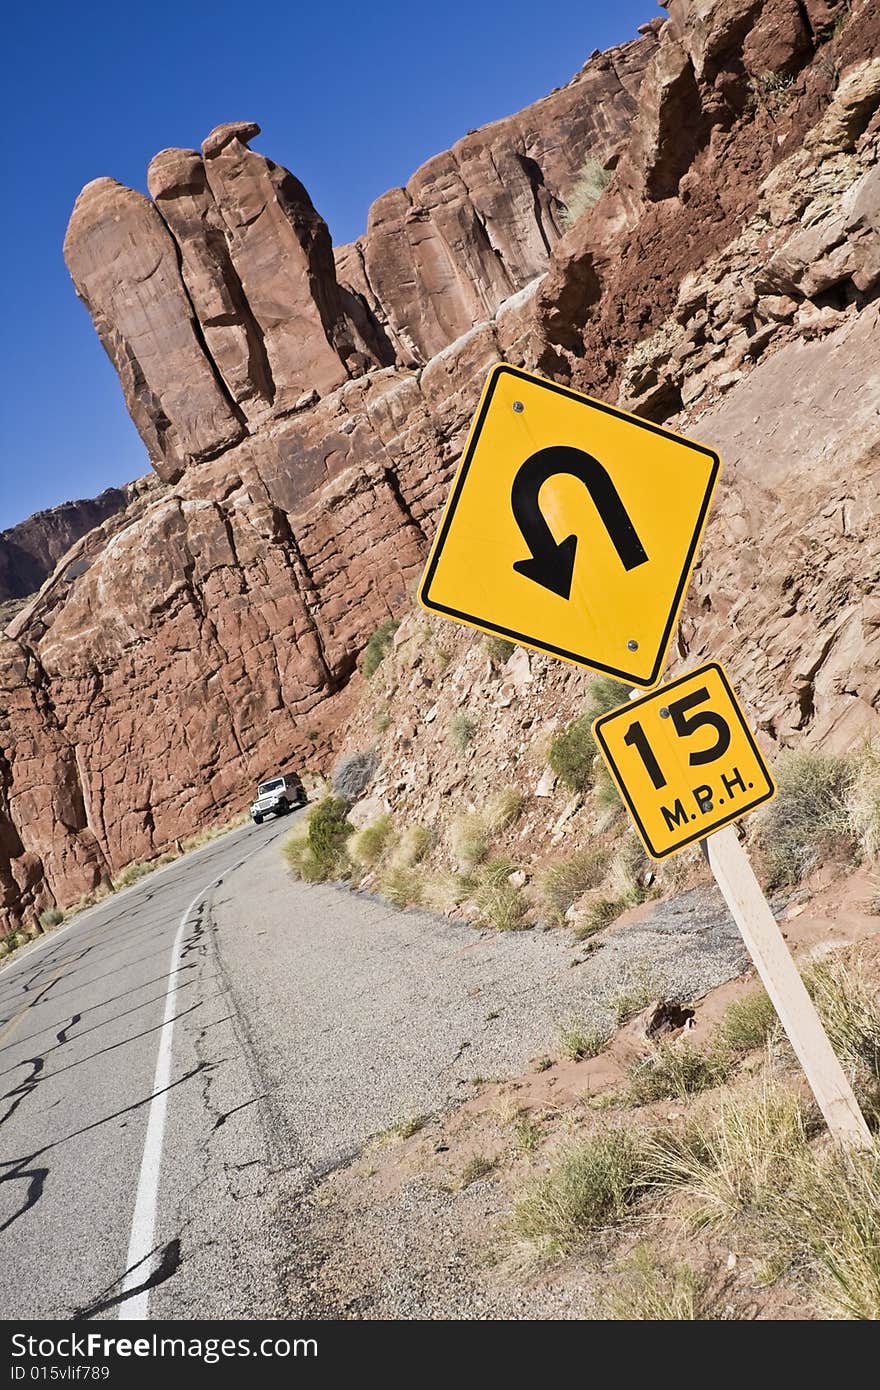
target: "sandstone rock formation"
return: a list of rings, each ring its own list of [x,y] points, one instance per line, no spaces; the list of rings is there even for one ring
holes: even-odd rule
[[[632,44],[592,58],[570,84],[523,113],[471,134],[373,205],[364,237],[332,254],[326,228],[297,179],[249,148],[257,129],[247,122],[218,127],[199,152],[166,150],[150,165],[150,200],[101,178],[78,198],[64,247],[72,275],[114,363],[157,472],[168,482],[120,525],[109,520],[80,540],[0,642],[0,930],[56,899],[69,903],[124,865],[242,804],[252,781],[330,741],[352,707],[354,661],[371,631],[402,604],[419,569],[487,368],[500,357],[549,372],[722,446],[726,477],[679,634],[679,655],[720,654],[759,709],[767,738],[849,738],[876,718],[880,630],[874,613],[876,400],[877,185],[880,20],[866,0],[845,9],[826,0],[670,0],[669,19]],[[564,231],[563,209],[586,157],[614,172],[597,205]],[[497,732],[515,750],[521,695],[512,671]],[[560,669],[547,688],[583,678]]]

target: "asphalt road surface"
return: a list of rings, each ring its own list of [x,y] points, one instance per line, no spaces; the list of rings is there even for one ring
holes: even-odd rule
[[[473,1093],[474,1079],[516,1075],[538,1054],[556,1050],[560,1021],[608,1017],[606,998],[632,972],[643,972],[678,995],[698,993],[741,969],[742,947],[721,902],[696,901],[668,922],[669,905],[659,904],[646,922],[585,959],[566,932],[485,933],[426,913],[397,911],[384,902],[335,887],[297,885],[284,867],[277,842],[289,831],[290,820],[243,828],[158,871],[27,949],[0,972],[0,1314],[6,1318],[274,1318],[321,1315],[296,1217],[299,1202],[318,1176],[349,1160],[370,1137],[403,1118],[435,1113]]]

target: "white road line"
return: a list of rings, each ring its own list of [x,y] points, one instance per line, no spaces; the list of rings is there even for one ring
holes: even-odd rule
[[[128,1272],[122,1287],[123,1294],[144,1282],[152,1271],[148,1261],[155,1239],[159,1181],[171,1070],[173,1026],[181,951],[190,915],[205,897],[235,865],[229,867],[201,890],[184,912],[173,943],[163,1021],[160,1034],[152,1097],[149,1109],[144,1148],[138,1183],[126,1264]],[[119,1320],[147,1319],[148,1315],[149,1290],[145,1290],[120,1304]]]

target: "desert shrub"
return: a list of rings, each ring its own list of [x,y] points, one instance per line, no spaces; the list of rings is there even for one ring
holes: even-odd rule
[[[374,722],[375,731],[380,735],[384,733],[391,727],[392,721],[390,712],[386,709],[380,711],[375,715]]]
[[[596,752],[589,721],[585,715],[580,715],[554,736],[550,745],[548,759],[551,770],[570,790],[581,793],[587,790],[592,783],[594,759]]]
[[[395,831],[393,819],[390,814],[385,814],[371,825],[366,827],[353,838],[351,845],[351,853],[356,862],[367,867],[374,867],[388,850],[395,840]]]
[[[499,833],[516,822],[522,812],[525,802],[525,796],[517,787],[505,786],[488,798],[485,816],[487,827],[491,833]]]
[[[374,750],[353,753],[341,760],[333,773],[332,784],[334,795],[351,804],[360,797],[368,785],[376,769],[377,757]]]
[[[399,621],[388,619],[379,626],[370,637],[364,649],[361,661],[361,668],[363,675],[369,679],[373,676],[390,649],[395,633],[400,625]]]
[[[720,1085],[726,1080],[731,1068],[731,1059],[720,1052],[708,1053],[686,1044],[661,1044],[650,1057],[636,1062],[630,1071],[627,1092],[628,1098],[633,1105],[644,1105],[658,1100],[671,1099],[683,1100],[688,1096]]]
[[[715,1115],[695,1115],[682,1131],[659,1131],[651,1137],[650,1152],[654,1181],[660,1187],[685,1189],[691,1201],[694,1225],[725,1224],[740,1212],[750,1208],[765,1209],[777,1202],[780,1190],[790,1177],[796,1157],[808,1140],[808,1114],[800,1098],[777,1088],[765,1076],[758,1094],[737,1095],[722,1102]]]
[[[486,635],[482,641],[493,665],[503,665],[508,660],[515,650],[515,644],[505,638],[494,635]]]
[[[781,1026],[773,1004],[763,989],[756,989],[741,999],[733,1001],[726,1009],[721,1021],[720,1034],[722,1041],[733,1050],[742,1052],[761,1047],[780,1034]]]
[[[589,156],[584,162],[579,174],[566,199],[566,209],[561,218],[563,227],[567,229],[596,204],[611,176],[610,171],[606,170],[598,160]]]
[[[795,95],[794,78],[788,74],[768,72],[755,75],[751,80],[749,98],[750,104],[763,109],[775,116],[785,108]]]
[[[610,1034],[607,1029],[592,1028],[575,1021],[569,1021],[561,1025],[559,1032],[561,1049],[564,1055],[574,1061],[586,1060],[598,1055],[610,1040]]]
[[[650,1177],[643,1143],[638,1136],[618,1129],[610,1129],[595,1134],[581,1144],[564,1152],[557,1158],[550,1171],[516,1202],[513,1214],[514,1228],[520,1236],[547,1250],[563,1253],[577,1248],[595,1230],[621,1220],[632,1208],[646,1190]]]
[[[477,722],[464,712],[459,710],[450,721],[449,729],[452,742],[459,751],[463,751],[472,740],[477,730]]]
[[[465,872],[469,873],[486,858],[491,844],[491,832],[484,816],[478,812],[464,812],[455,818],[452,823],[450,836],[452,853]]]
[[[590,848],[577,852],[569,858],[551,865],[545,869],[539,880],[539,889],[544,909],[550,921],[561,925],[565,920],[565,914],[577,899],[589,889],[597,886],[604,872],[605,854],[601,848]]]
[[[551,769],[564,784],[575,792],[585,792],[593,783],[593,767],[597,752],[591,727],[596,718],[625,702],[627,688],[613,678],[600,676],[591,680],[580,714],[551,740],[548,758]]]
[[[53,906],[45,909],[40,913],[38,918],[40,926],[45,930],[49,929],[58,925],[64,920],[64,912],[60,908]]]
[[[772,888],[795,884],[829,853],[847,844],[851,850],[855,845],[847,805],[853,782],[853,771],[847,760],[829,754],[803,752],[783,754],[775,769],[778,793],[761,818],[758,832]]]
[[[347,818],[347,803],[341,799],[326,797],[314,807],[307,821],[300,822],[282,846],[282,852],[289,866],[297,876],[308,882],[321,882],[343,876],[350,869],[345,843],[354,830]]]

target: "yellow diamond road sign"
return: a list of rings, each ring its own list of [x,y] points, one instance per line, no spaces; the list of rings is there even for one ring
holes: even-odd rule
[[[736,820],[775,795],[775,786],[724,672],[718,663],[707,664],[599,718],[593,725],[594,737],[649,855],[658,860]]]
[[[447,617],[644,687],[657,683],[686,588],[721,464],[715,452],[645,420],[508,365],[500,364],[491,371],[427,566],[419,597],[424,607]]]

